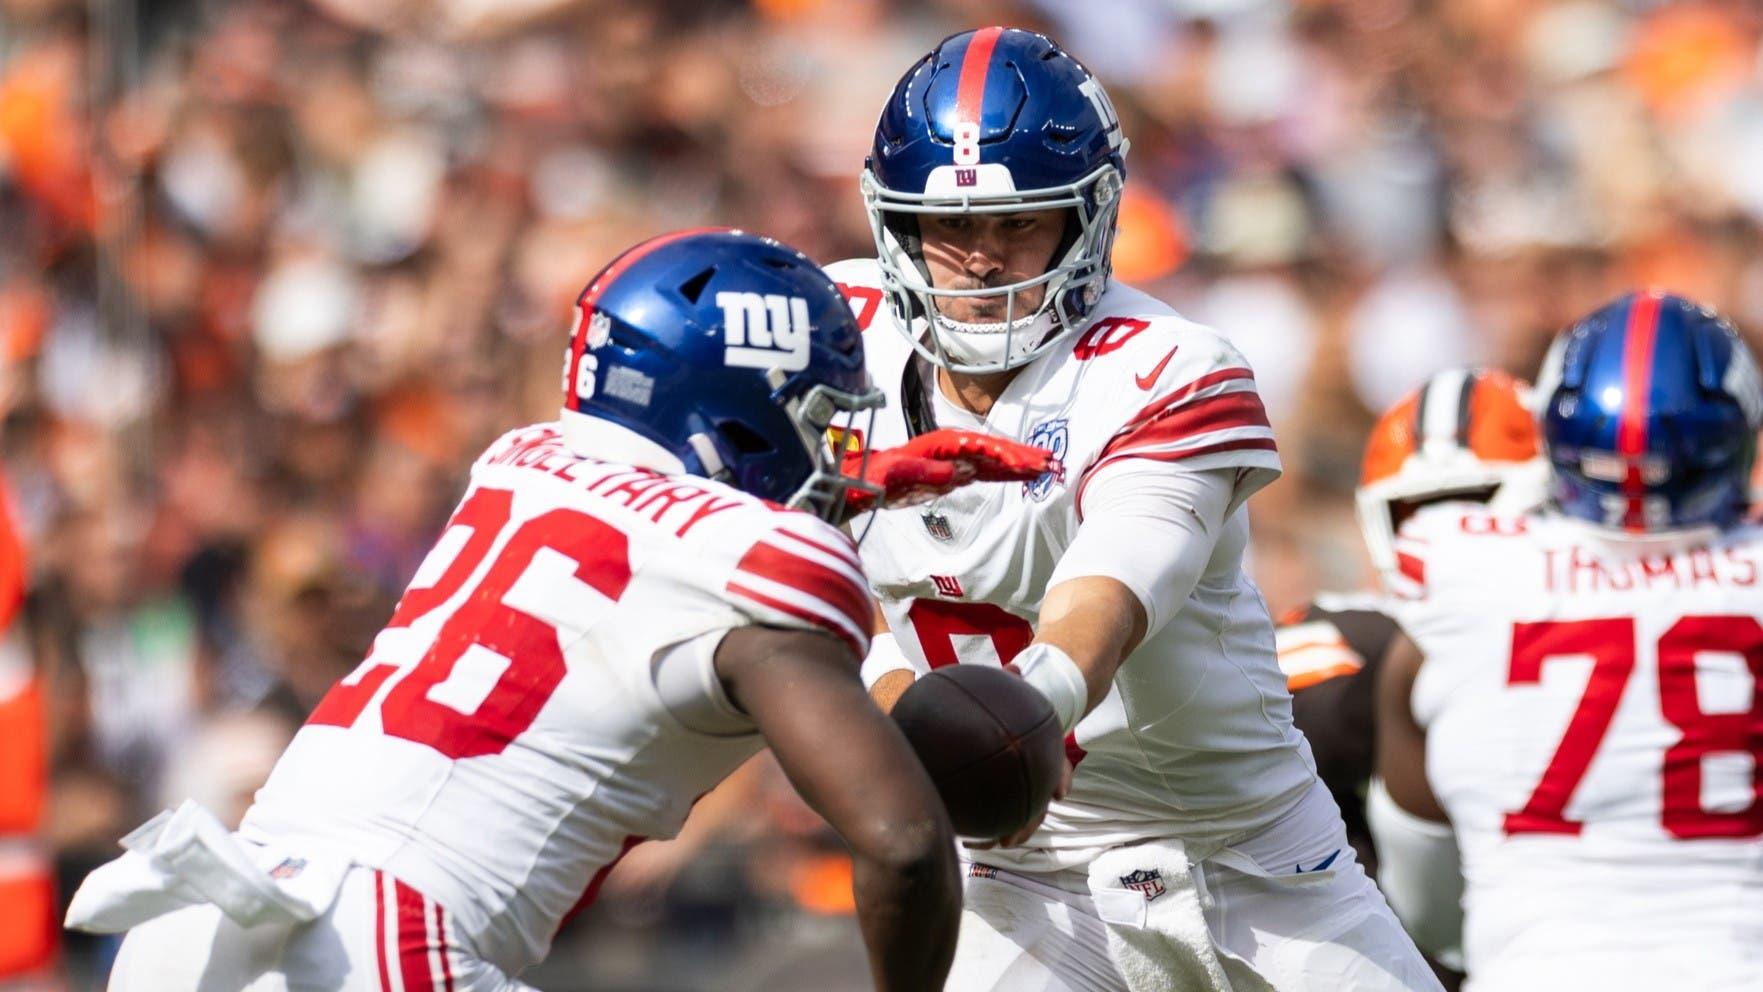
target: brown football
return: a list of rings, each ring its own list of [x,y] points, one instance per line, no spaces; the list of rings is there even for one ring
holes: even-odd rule
[[[1050,800],[1063,770],[1064,744],[1055,712],[1044,696],[1013,673],[985,664],[948,665],[918,679],[898,700],[891,714],[924,764],[945,804],[955,831],[965,837],[992,839],[1015,833],[1038,816]]]

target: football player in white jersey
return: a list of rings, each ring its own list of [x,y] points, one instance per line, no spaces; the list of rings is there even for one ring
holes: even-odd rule
[[[1651,292],[1630,294],[1593,313],[1557,340],[1538,379],[1537,400],[1550,477],[1545,508],[1517,516],[1447,506],[1422,511],[1402,526],[1397,545],[1412,585],[1378,692],[1379,770],[1396,813],[1454,827],[1467,887],[1463,902],[1467,987],[1492,992],[1757,988],[1763,978],[1763,531],[1744,519],[1763,397],[1753,356],[1728,323],[1685,299]],[[1402,854],[1424,864],[1455,852],[1415,849]]]
[[[206,989],[468,992],[526,988],[513,976],[543,957],[564,918],[588,899],[624,850],[643,838],[673,836],[695,799],[767,744],[806,800],[847,840],[855,860],[855,896],[877,988],[905,991],[940,987],[954,943],[959,891],[949,825],[926,774],[897,730],[874,709],[856,674],[869,639],[871,608],[855,545],[836,526],[848,500],[947,488],[973,476],[1023,479],[1046,469],[1047,456],[994,440],[942,437],[942,458],[884,452],[885,484],[856,483],[825,434],[859,437],[883,397],[870,385],[851,311],[827,276],[792,248],[736,231],[688,231],[652,240],[623,253],[584,290],[566,362],[561,420],[510,431],[476,460],[464,498],[362,665],[330,690],[282,757],[235,836],[194,803],[160,816],[124,840],[129,853],[89,876],[70,909],[70,924],[112,932],[132,927],[112,975],[112,990],[155,992]]]
[[[952,36],[910,69],[886,103],[862,185],[879,256],[830,266],[865,327],[870,373],[893,407],[877,418],[871,442],[885,447],[939,427],[957,427],[1055,450],[1067,468],[1022,485],[968,489],[917,507],[875,513],[862,556],[891,633],[867,659],[864,676],[885,708],[921,673],[948,663],[1011,664],[1050,699],[1070,737],[1071,789],[1028,834],[970,846],[962,932],[948,987],[966,992],[1044,990],[1438,988],[1429,970],[1357,863],[1292,717],[1264,601],[1241,567],[1248,531],[1244,500],[1279,475],[1275,444],[1246,363],[1225,340],[1142,293],[1107,281],[1126,142],[1098,80],[1043,35],[993,27]]]
[[[1462,891],[1453,859],[1431,858],[1424,875],[1403,874],[1414,865],[1398,856],[1391,872],[1381,872],[1375,846],[1411,844],[1412,821],[1404,816],[1392,826],[1387,815],[1371,824],[1367,816],[1388,810],[1388,803],[1366,802],[1380,794],[1373,783],[1376,738],[1375,689],[1385,656],[1398,631],[1387,590],[1413,586],[1403,568],[1413,566],[1395,551],[1396,528],[1419,509],[1447,502],[1519,513],[1541,502],[1544,464],[1527,385],[1497,370],[1459,368],[1436,373],[1384,412],[1375,423],[1365,449],[1356,500],[1362,535],[1384,592],[1322,596],[1285,616],[1275,634],[1279,661],[1293,695],[1293,720],[1309,742],[1321,777],[1342,811],[1349,838],[1400,919],[1429,925],[1409,928],[1418,946],[1442,963],[1460,967],[1461,918],[1409,912],[1411,904],[1435,905],[1441,890]],[[1430,825],[1419,840],[1429,851],[1450,834],[1447,825]],[[1460,976],[1441,975],[1447,987]]]

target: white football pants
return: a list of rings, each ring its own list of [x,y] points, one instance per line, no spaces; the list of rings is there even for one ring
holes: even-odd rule
[[[363,866],[350,869],[329,912],[310,923],[292,926],[269,924],[243,929],[213,905],[199,905],[161,916],[129,931],[110,977],[109,992],[389,992],[534,992],[458,944],[444,908],[386,874]]]
[[[1271,987],[1282,992],[1441,992],[1436,978],[1356,859],[1331,801],[1324,807],[1306,799],[1304,815],[1289,816],[1270,830],[1287,836],[1258,837],[1244,847],[1261,852],[1278,851],[1278,863],[1255,859],[1261,873],[1243,871],[1244,858],[1232,857],[1233,865],[1206,858],[1194,866],[1206,927],[1225,975],[1241,988]],[[1082,869],[1050,873],[1021,873],[980,865],[965,868],[965,903],[955,961],[945,988],[953,992],[1129,992]],[[1299,864],[1322,866],[1299,871]]]

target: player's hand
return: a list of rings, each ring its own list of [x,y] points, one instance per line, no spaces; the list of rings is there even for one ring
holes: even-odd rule
[[[1049,451],[1010,440],[962,430],[942,429],[923,434],[898,447],[870,452],[867,465],[863,467],[861,451],[845,455],[845,472],[855,475],[861,465],[864,480],[882,488],[881,504],[886,507],[906,506],[932,498],[974,481],[1030,481],[1049,471],[1062,473],[1063,468]],[[854,515],[875,509],[875,493],[853,489],[847,495],[847,514]]]
[[[1015,833],[990,842],[969,842],[965,845],[972,850],[987,850],[999,847],[1015,847],[1027,841],[1039,828],[1047,812],[1044,806],[1039,814],[1029,823]],[[1060,780],[1053,793],[1053,800],[1062,800],[1069,794],[1074,772],[1074,766],[1068,757],[1064,759]]]

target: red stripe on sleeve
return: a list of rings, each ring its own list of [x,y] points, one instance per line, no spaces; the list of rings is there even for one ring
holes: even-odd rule
[[[1128,432],[1116,435],[1103,451],[1103,458],[1141,448],[1167,446],[1199,434],[1234,428],[1269,427],[1269,422],[1257,393],[1252,390],[1243,390],[1200,399],[1178,407]]]
[[[788,530],[779,530],[775,533],[845,562],[860,572],[862,568],[860,558],[854,545],[846,541],[838,546],[822,542]]]
[[[1254,379],[1252,373],[1248,368],[1226,368],[1209,373],[1181,386],[1169,394],[1155,399],[1130,418],[1117,434],[1128,433],[1159,417],[1172,408],[1188,401],[1197,393],[1226,382]]]
[[[1170,451],[1128,451],[1097,462],[1088,469],[1079,481],[1075,501],[1080,523],[1083,515],[1083,496],[1088,484],[1099,470],[1109,464],[1130,458],[1164,462],[1175,462],[1214,453],[1239,450],[1258,450],[1277,451],[1277,445],[1272,438],[1248,438]],[[1242,478],[1239,472],[1238,481]]]
[[[869,592],[843,573],[804,557],[790,553],[770,544],[762,542],[753,546],[737,565],[737,572],[729,587],[739,580],[742,573],[759,577],[814,597],[846,617],[857,630],[865,629],[873,615]],[[822,619],[815,621],[824,626],[834,621]]]
[[[1270,426],[1258,394],[1251,387],[1194,399],[1195,394],[1227,383],[1254,380],[1251,371],[1245,368],[1227,368],[1204,375],[1147,404],[1114,435],[1079,479],[1075,500],[1081,522],[1083,492],[1097,471],[1106,465],[1127,457],[1166,462],[1174,462],[1209,454],[1237,450],[1278,450],[1272,437],[1241,438],[1181,448],[1170,448],[1184,439],[1222,430],[1253,428],[1266,428]]]
[[[966,122],[979,123],[983,106],[983,97],[990,59],[1002,27],[989,27],[978,30],[970,40],[964,56],[957,91],[957,113],[960,120]]]
[[[435,982],[431,968],[424,898],[418,891],[394,879],[398,917],[398,954],[400,971],[405,992],[432,992]]]
[[[726,587],[728,592],[745,597],[759,604],[812,624],[837,636],[849,646],[859,661],[867,654],[867,644],[853,637],[849,631],[826,617],[731,581]],[[865,625],[859,625],[858,629],[863,630]]]

